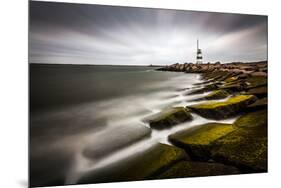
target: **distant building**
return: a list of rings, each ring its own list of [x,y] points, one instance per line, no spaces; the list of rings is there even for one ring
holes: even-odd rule
[[[199,40],[197,40],[197,53],[196,60],[196,64],[202,64],[203,62],[202,51],[203,50],[199,49]]]

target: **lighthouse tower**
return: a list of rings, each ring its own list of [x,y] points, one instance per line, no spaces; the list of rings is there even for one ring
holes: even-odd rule
[[[203,56],[202,58],[202,52],[200,48],[199,50],[199,41],[197,38],[197,53],[196,60],[196,64],[202,64],[203,62],[203,58],[202,60]]]

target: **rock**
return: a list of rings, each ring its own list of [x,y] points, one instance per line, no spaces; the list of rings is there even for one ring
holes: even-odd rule
[[[258,87],[248,90],[247,94],[254,95],[258,97],[258,98],[262,98],[267,97],[268,90],[267,86],[261,86],[263,87]]]
[[[227,90],[225,91],[232,92],[237,92],[241,91],[245,89],[245,85],[244,82],[242,82],[238,81],[240,82],[226,84],[220,87],[220,89]]]
[[[115,151],[136,142],[140,140],[150,136],[151,132],[151,129],[141,124],[136,124],[138,125],[127,125],[110,128],[109,128],[102,132],[96,135],[93,135],[92,139],[88,142],[83,152],[83,155],[89,158],[93,159],[98,160]]]
[[[191,129],[187,129],[173,134],[168,137],[169,141],[175,145],[184,149],[185,149],[192,159],[201,161],[205,161],[209,159],[210,158],[210,154],[209,150],[212,145],[212,141],[213,142],[221,137],[226,135],[233,131],[234,131],[234,127],[230,124],[212,123],[208,123],[193,128]]]
[[[243,115],[237,119],[234,123],[234,126],[239,127],[253,127],[267,125],[267,110],[258,110],[260,111],[245,113],[247,114]]]
[[[265,98],[260,99],[248,106],[247,109],[249,111],[253,111],[263,109],[267,109],[267,104],[268,100],[266,96]]]
[[[207,100],[221,99],[225,98],[229,95],[228,92],[227,92],[223,90],[217,90],[215,91],[214,91],[203,98],[205,98]]]
[[[197,98],[195,99],[189,100],[190,103],[190,101],[192,102],[196,101],[209,100],[213,100],[226,98],[229,95],[228,92],[227,92],[223,90],[216,90],[212,92],[204,97]]]
[[[223,119],[228,118],[242,112],[246,107],[256,101],[257,99],[255,96],[251,95],[238,95],[228,99],[227,101],[221,102],[208,102],[200,104],[189,106],[187,107],[196,113],[204,117],[212,119]]]
[[[267,73],[265,72],[254,72],[250,74],[253,76],[258,76],[267,77]]]
[[[77,183],[94,183],[124,181],[132,181],[150,179],[157,174],[158,174],[167,169],[172,165],[181,160],[185,159],[187,156],[185,152],[181,149],[173,146],[162,144],[157,144],[152,146],[148,149],[144,151],[140,152],[136,152],[134,155],[117,162],[110,164],[103,168],[97,169],[89,172],[83,175]]]
[[[237,167],[242,170],[248,172],[267,172],[267,130],[266,126],[259,126],[252,128],[241,128],[237,129],[228,135],[217,140],[213,143],[213,147],[211,153],[212,158],[216,161],[226,164],[232,165]]]
[[[173,107],[175,108],[168,109],[144,119],[144,121],[149,123],[150,127],[154,129],[160,129],[169,128],[174,125],[188,121],[192,120],[192,116],[189,111],[189,110],[183,107]]]
[[[223,175],[238,174],[242,173],[235,167],[231,166],[227,166],[223,164],[217,163],[200,162],[186,161],[179,161],[170,168],[164,172],[155,177],[155,179],[179,178],[188,177],[197,177],[208,176]]]
[[[250,77],[246,79],[245,80],[245,81],[247,85],[246,89],[250,89],[258,87],[265,86],[267,85],[267,77],[253,76],[251,77]]]
[[[211,91],[216,90],[218,87],[218,85],[214,83],[211,84],[207,85],[206,85],[202,88],[193,90],[187,93],[186,95],[191,95],[200,94]]]

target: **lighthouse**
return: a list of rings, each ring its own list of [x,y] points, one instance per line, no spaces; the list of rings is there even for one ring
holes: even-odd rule
[[[196,60],[196,64],[202,64],[203,62],[203,60],[202,57],[203,59],[202,55],[202,51],[203,50],[199,49],[199,41],[197,38],[197,53]]]

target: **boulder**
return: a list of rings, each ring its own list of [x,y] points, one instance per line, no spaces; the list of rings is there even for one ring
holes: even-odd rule
[[[249,172],[267,172],[267,130],[266,126],[258,126],[251,128],[239,128],[234,131],[226,136],[219,139],[214,142],[211,152],[212,159],[221,163],[227,164],[235,166],[244,171]]]
[[[261,110],[253,112],[250,112],[245,114],[240,117],[234,122],[234,126],[239,127],[253,127],[267,125],[267,110],[265,109],[266,110]]]
[[[254,72],[250,74],[253,76],[258,76],[267,77],[267,73],[265,72]]]
[[[247,109],[249,111],[254,111],[262,109],[267,109],[267,105],[268,101],[267,97],[260,99],[253,103],[248,106]]]
[[[202,88],[193,90],[187,93],[186,95],[191,95],[200,94],[211,91],[218,89],[218,85],[214,83],[206,85]]]
[[[195,101],[210,100],[222,99],[227,97],[229,95],[228,92],[227,92],[223,90],[216,90],[207,95],[203,97],[198,98],[190,100],[188,100],[192,102]]]
[[[268,90],[267,86],[261,86],[263,87],[258,87],[248,90],[247,94],[254,95],[258,97],[258,98],[262,98],[267,97]]]
[[[206,96],[205,95],[204,99],[209,100],[221,99],[225,98],[229,95],[228,92],[227,92],[224,90],[216,90],[214,91]]]
[[[158,143],[158,144],[152,146],[148,149],[141,152],[137,152],[131,156],[127,157],[122,160],[117,162],[113,162],[105,167],[103,168],[95,169],[84,174],[78,181],[78,183],[101,183],[105,182],[128,181],[132,181],[150,179],[157,174],[158,174],[167,169],[178,161],[186,159],[187,155],[182,149],[172,146]]]
[[[184,149],[185,149],[192,159],[201,161],[205,161],[209,159],[210,157],[210,151],[209,151],[211,147],[213,142],[221,137],[226,135],[233,131],[234,131],[235,128],[230,124],[214,123],[208,123],[206,124],[200,125],[191,129],[189,129],[183,130],[173,134],[168,137],[169,141],[175,145]]]
[[[246,89],[250,89],[258,87],[265,86],[267,85],[267,77],[255,76],[251,76],[253,77],[250,77],[246,79],[245,80],[245,81],[247,85]]]
[[[189,111],[189,110],[183,107],[175,107],[163,111],[154,115],[151,116],[144,119],[144,123],[145,122],[149,123],[150,127],[154,129],[160,129],[169,128],[174,125],[188,121],[192,120],[192,116]]]
[[[179,178],[188,177],[196,177],[209,176],[222,175],[239,174],[241,173],[236,167],[224,165],[225,164],[216,163],[204,162],[184,161],[179,161],[170,168],[162,173],[156,176],[155,179]]]
[[[243,91],[245,89],[246,85],[245,83],[240,81],[239,79],[237,82],[234,82],[226,84],[218,88],[225,90],[229,92],[236,92]]]
[[[246,107],[256,101],[257,99],[255,96],[251,95],[238,95],[228,99],[227,101],[221,102],[208,102],[200,104],[189,106],[187,107],[190,109],[194,112],[206,118],[215,119],[220,120],[218,119],[223,119],[228,118],[242,112]]]

